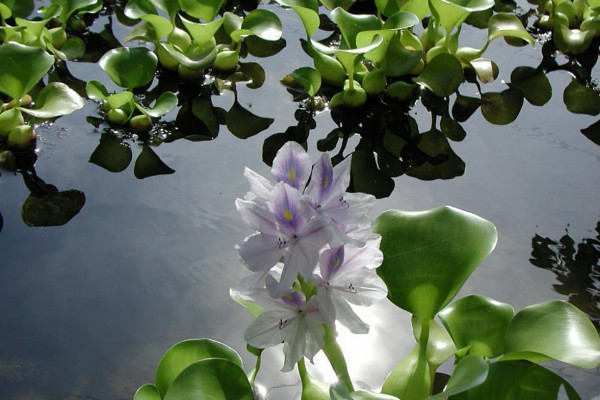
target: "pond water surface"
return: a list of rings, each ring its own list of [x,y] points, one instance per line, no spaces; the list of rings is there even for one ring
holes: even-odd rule
[[[269,167],[261,161],[264,138],[295,124],[294,111],[299,107],[278,81],[293,69],[310,64],[296,40],[304,34],[293,13],[277,10],[285,26],[286,49],[272,58],[258,60],[267,72],[265,86],[253,91],[238,83],[238,101],[257,115],[275,119],[267,130],[247,140],[236,139],[223,125],[216,140],[200,142],[178,140],[153,149],[175,173],[139,179],[134,176],[133,163],[121,173],[111,173],[88,161],[107,125],[94,128],[85,118],[100,115],[96,104],[88,100],[84,109],[38,128],[38,160],[34,167],[39,177],[61,190],[76,189],[85,193],[86,202],[80,213],[64,226],[39,228],[26,226],[21,217],[21,207],[29,193],[20,175],[4,171],[0,177],[0,211],[4,219],[0,239],[0,398],[9,400],[90,398],[108,400],[129,399],[141,384],[153,381],[154,369],[162,354],[174,343],[189,338],[209,337],[229,344],[243,356],[246,370],[252,369],[254,358],[246,351],[242,333],[253,318],[229,297],[228,290],[247,274],[233,247],[250,233],[236,212],[234,201],[249,189],[243,175],[245,165],[268,177]],[[403,175],[395,179],[395,189],[389,197],[379,200],[371,216],[390,208],[416,211],[448,204],[477,214],[495,223],[499,234],[498,246],[469,279],[459,295],[482,294],[513,305],[515,309],[551,299],[580,299],[579,306],[598,322],[598,250],[600,211],[600,148],[579,132],[596,121],[596,117],[568,113],[560,95],[572,77],[563,71],[549,74],[554,90],[552,100],[542,108],[526,104],[515,122],[503,126],[491,125],[477,112],[465,123],[466,139],[451,146],[466,165],[464,174],[451,180],[423,181]],[[360,386],[378,388],[387,373],[413,346],[409,316],[386,301],[360,313],[371,326],[370,334],[358,337],[342,330],[340,341],[350,362],[350,373]],[[258,382],[269,390],[269,399],[293,398],[299,379],[296,373],[282,374],[280,348],[269,349]],[[486,55],[499,62],[501,79],[483,88],[501,91],[513,68],[520,65],[538,66],[541,48],[515,48],[495,42]],[[585,371],[552,364],[555,369],[576,387],[584,399],[600,398],[600,370]],[[315,143],[335,127],[327,110],[316,116],[317,124],[307,146],[314,161],[318,155]],[[107,78],[93,65],[68,65],[74,76],[85,81],[96,78],[114,90]],[[315,375],[330,382],[333,376],[323,358],[316,357]],[[411,113],[423,128],[430,124],[429,114],[418,104]],[[575,261],[569,249],[569,238],[574,252],[587,246],[592,253],[589,261]],[[226,109],[234,102],[230,91],[212,100]],[[134,161],[142,149],[138,142],[129,139]],[[128,28],[115,25],[116,37],[125,37]],[[356,140],[351,139],[348,149],[353,150]],[[531,255],[536,242],[538,254]]]

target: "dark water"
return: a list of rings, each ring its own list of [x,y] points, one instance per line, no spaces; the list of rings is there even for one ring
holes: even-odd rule
[[[2,171],[0,178],[0,211],[4,220],[0,238],[0,398],[9,400],[90,398],[108,400],[129,399],[140,385],[153,380],[154,369],[163,352],[179,340],[205,336],[228,343],[241,353],[248,371],[254,360],[245,350],[242,334],[252,317],[228,297],[228,289],[246,274],[233,247],[250,232],[235,212],[234,200],[248,190],[242,173],[245,165],[266,176],[270,169],[261,161],[264,138],[295,124],[294,113],[298,106],[278,81],[297,67],[309,65],[296,39],[304,34],[293,12],[280,12],[288,45],[282,53],[260,62],[268,73],[264,87],[254,91],[238,84],[239,102],[257,115],[276,119],[268,130],[245,141],[232,136],[223,125],[216,140],[201,142],[178,140],[153,149],[175,173],[140,180],[134,177],[133,163],[123,172],[113,174],[88,161],[106,127],[94,128],[85,118],[99,115],[95,104],[89,101],[84,109],[39,128],[37,176],[61,190],[76,189],[85,193],[86,202],[80,213],[62,227],[28,228],[21,218],[21,207],[29,193],[20,175]],[[465,174],[452,180],[422,181],[405,176],[396,178],[393,195],[379,201],[371,216],[389,208],[420,210],[447,204],[468,210],[494,222],[499,231],[498,247],[466,284],[460,295],[479,293],[511,304],[516,308],[552,299],[570,299],[598,322],[600,187],[600,148],[579,132],[598,118],[568,113],[562,101],[562,91],[572,77],[563,71],[549,74],[554,90],[552,100],[542,108],[525,104],[516,122],[503,126],[489,125],[478,112],[464,124],[468,137],[451,147],[466,162]],[[366,337],[341,332],[340,340],[358,386],[377,388],[388,372],[413,346],[408,315],[386,302],[360,312],[373,329]],[[520,65],[537,66],[541,58],[539,47],[516,49],[495,41],[485,55],[500,60],[501,79],[482,88],[486,91],[503,90],[513,68]],[[279,348],[268,350],[259,382],[270,389],[271,399],[288,398],[298,380],[296,373],[278,374],[282,361]],[[552,367],[569,380],[586,400],[600,397],[599,370],[586,371],[552,363]],[[309,152],[316,161],[316,142],[335,127],[327,111],[319,114],[309,142]],[[108,79],[93,65],[70,65],[71,73],[82,80],[98,79],[113,89]],[[423,130],[430,122],[430,116],[419,104],[411,112]],[[333,378],[323,358],[317,357],[315,374],[325,380]],[[212,100],[226,109],[233,103],[233,95],[229,92]],[[135,159],[141,152],[139,141],[127,140]],[[115,26],[116,36],[125,37],[127,29]],[[350,150],[358,140],[350,139]]]

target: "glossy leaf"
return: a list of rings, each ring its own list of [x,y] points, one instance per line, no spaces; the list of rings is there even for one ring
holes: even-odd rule
[[[62,82],[51,82],[37,95],[34,108],[21,108],[21,111],[39,118],[51,118],[63,115],[69,114],[74,111],[80,109],[84,106],[84,101],[77,93]]]
[[[536,42],[527,31],[520,20],[516,15],[507,13],[496,13],[489,19],[488,28],[488,43],[494,39],[499,37],[508,36],[523,39],[532,45]]]
[[[128,1],[124,9],[124,13],[128,18],[135,19],[140,18],[145,15],[158,14],[158,12],[154,4],[149,0],[128,0]]]
[[[155,385],[147,384],[140,387],[136,392],[134,396],[133,400],[163,400]]]
[[[483,296],[471,295],[458,300],[448,306],[438,314],[444,325],[450,334],[458,349],[468,348],[468,354],[476,355],[480,357],[494,358],[504,354],[504,336],[514,314],[513,308],[509,305]]]
[[[2,61],[0,64],[0,91],[12,98],[19,99],[30,91],[42,78],[49,70],[54,63],[54,58],[43,50],[39,48],[31,47],[12,42],[8,42],[0,46],[0,58]]]
[[[144,20],[151,26],[155,34],[155,39],[158,40],[168,35],[173,31],[173,24],[168,20],[158,15],[149,14],[141,17]]]
[[[302,67],[293,71],[290,75],[297,82],[301,84],[304,89],[305,89],[309,96],[313,97],[318,91],[321,85],[321,77],[317,70],[313,68],[309,67]]]
[[[397,397],[385,394],[380,394],[365,390],[358,390],[350,393],[343,382],[339,381],[332,385],[331,384],[329,391],[330,395],[327,399],[336,400],[398,400]],[[309,397],[308,399],[313,399]]]
[[[280,39],[282,34],[282,27],[281,22],[274,12],[264,9],[256,9],[248,13],[243,20],[241,28],[250,31],[255,35],[267,41],[276,41]]]
[[[434,320],[430,322],[430,329],[427,344],[427,361],[432,371],[435,370],[452,356],[453,356],[457,349],[448,332],[443,328]],[[413,334],[416,340],[419,340],[421,333],[421,320],[418,318],[413,316],[411,320],[413,330]]]
[[[306,33],[309,38],[317,31],[320,25],[320,19],[317,10],[313,10],[308,8],[302,7],[293,7],[293,10],[297,13],[301,20],[305,29]]]
[[[473,355],[469,355],[461,359],[461,360],[456,366],[443,392],[437,394],[428,398],[428,400],[441,400],[478,386],[484,383],[487,377],[489,369],[489,365],[485,360],[478,356]]]
[[[356,38],[359,33],[365,31],[376,31],[382,29],[382,23],[380,19],[373,15],[363,14],[365,15],[355,15],[348,12],[342,8],[338,7],[331,12],[331,18],[337,23],[342,35],[342,44],[340,45],[340,49],[355,49],[360,46],[357,45]]]
[[[157,367],[155,381],[157,387],[163,398],[179,375],[189,366],[198,361],[208,359],[224,359],[240,368],[242,367],[242,360],[235,350],[224,344],[210,339],[193,339],[180,342],[170,348],[162,357]]]
[[[571,29],[561,24],[554,26],[553,35],[554,42],[557,48],[564,53],[575,55],[581,54],[589,48],[594,38],[597,34],[595,30],[582,31],[577,29]]]
[[[541,71],[539,71],[531,67],[523,66],[514,69],[511,74],[511,81],[509,85],[510,87],[514,87],[520,90],[527,101],[532,104],[537,106],[541,106],[547,103],[551,99],[552,93],[552,87],[546,75]]]
[[[98,145],[90,157],[89,162],[97,165],[105,169],[110,172],[120,172],[126,169],[132,160],[132,152],[129,144],[123,142],[123,140],[111,134],[103,134]]]
[[[384,394],[391,395],[403,400],[421,400],[429,396],[432,385],[430,370],[426,358],[420,356],[420,346],[418,342],[408,355],[397,364],[387,377],[383,384],[381,391]]]
[[[153,150],[150,146],[146,145],[142,147],[142,151],[136,160],[134,168],[134,175],[139,179],[144,179],[144,178],[158,175],[171,174],[176,171],[167,166]]]
[[[274,121],[274,119],[261,117],[254,114],[240,105],[238,101],[236,100],[227,114],[226,121],[227,129],[235,136],[241,139],[245,139],[255,135],[267,129]]]
[[[455,56],[448,54],[440,54],[429,62],[419,76],[412,79],[417,83],[429,89],[436,95],[440,97],[444,97],[449,96],[456,91],[463,80],[463,72],[461,63]]]
[[[450,302],[476,267],[494,249],[497,239],[497,233],[493,224],[473,214],[451,207],[441,207],[425,211],[413,212],[390,210],[379,215],[374,222],[373,231],[382,235],[381,249],[384,255],[383,265],[376,271],[388,285],[388,298],[396,305],[426,321],[430,320],[445,306]]]
[[[596,368],[600,363],[600,338],[594,326],[587,316],[575,306],[567,302],[555,300],[530,306],[523,309],[516,314],[506,333],[505,344],[505,355],[502,359],[524,359],[536,362],[551,359],[557,360],[587,369]]]
[[[153,118],[157,118],[167,113],[177,106],[177,97],[174,93],[169,91],[164,91],[154,103],[154,105],[150,108],[143,107],[136,103],[136,107],[143,113]]]
[[[197,23],[180,16],[181,20],[196,44],[201,47],[212,39],[216,33],[223,24],[225,18],[218,19],[214,21],[206,23]]]
[[[474,70],[479,80],[483,83],[488,83],[493,82],[497,78],[499,71],[498,67],[495,62],[489,59],[483,58],[478,58],[470,61],[470,65]]]
[[[110,95],[106,89],[103,84],[94,80],[92,80],[86,83],[86,93],[89,99],[100,101],[105,99]]]
[[[583,85],[577,79],[572,79],[569,85],[565,89],[563,93],[563,101],[567,108],[570,112],[579,114],[596,115],[600,114],[600,92],[590,87]]]
[[[180,64],[194,71],[201,71],[211,66],[215,60],[217,55],[216,47],[210,47],[203,50],[192,44],[185,53],[181,52],[178,47],[170,43],[165,43],[161,42],[159,45],[172,57]]]
[[[158,62],[157,56],[149,50],[143,47],[134,47],[132,48],[122,47],[110,50],[102,56],[99,62],[100,66],[116,84],[127,89],[131,89],[143,86],[152,81]]]
[[[193,0],[179,0],[182,10],[191,16],[208,22],[212,21],[218,13],[220,9],[224,2],[224,0],[205,0],[201,1]]]
[[[85,44],[81,38],[74,36],[68,38],[61,48],[60,51],[64,56],[63,60],[67,60],[68,61],[77,59],[81,57],[85,54],[86,49]]]
[[[481,96],[482,103],[481,107],[481,111],[485,119],[492,124],[500,125],[504,125],[514,121],[519,114],[523,104],[523,95],[518,89],[510,88],[498,93],[483,93]]]
[[[239,365],[226,359],[216,358],[209,358],[194,363],[190,365],[181,372],[173,382],[163,400],[227,400],[231,399],[242,400],[254,400],[254,395],[252,389],[244,372]]]
[[[469,0],[465,1],[455,0],[430,0],[430,6],[434,8],[431,10],[433,15],[449,34],[455,26],[461,25],[466,18],[473,12],[485,10],[494,6],[494,0]]]
[[[452,400],[518,400],[525,399],[548,400],[558,399],[561,391],[565,391],[569,400],[582,400],[570,384],[557,374],[539,365],[520,361],[493,362],[489,367],[488,377],[484,383],[467,391],[451,397]]]
[[[60,18],[65,24],[70,16],[77,11],[97,4],[99,0],[52,0],[52,3],[61,5],[62,9],[60,16]]]

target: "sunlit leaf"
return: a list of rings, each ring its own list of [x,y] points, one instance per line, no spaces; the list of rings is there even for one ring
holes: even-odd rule
[[[570,29],[562,24],[558,24],[554,27],[553,34],[553,41],[557,48],[564,53],[575,55],[581,54],[589,48],[593,40],[597,34],[595,30],[582,31],[577,29]]]
[[[329,10],[334,10],[334,9],[339,7],[344,9],[346,10],[357,0],[319,0],[321,4],[327,8]]]
[[[473,214],[447,206],[425,211],[409,212],[390,210],[379,215],[374,222],[374,232],[382,235],[381,249],[384,255],[383,265],[376,270],[388,286],[388,297],[394,304],[416,315],[423,320],[429,321],[445,306],[450,302],[476,267],[494,249],[497,239],[497,233],[493,224]]]
[[[417,83],[426,87],[439,97],[444,97],[449,96],[454,93],[463,80],[463,72],[461,63],[455,56],[448,54],[440,54],[429,62],[419,76],[412,79]]]
[[[380,19],[373,15],[364,14],[360,15],[351,14],[342,8],[339,7],[331,12],[331,18],[337,23],[342,35],[342,43],[340,47],[342,49],[356,49],[358,46],[356,41],[356,37],[360,32],[367,31],[374,31],[381,30],[382,26],[382,23]]]
[[[520,20],[516,15],[507,13],[497,13],[490,17],[488,28],[488,43],[494,39],[499,37],[508,36],[523,39],[532,45],[536,42],[527,31]]]
[[[161,42],[159,45],[172,57],[180,64],[194,71],[201,71],[211,66],[215,60],[217,55],[217,51],[216,47],[207,48],[203,50],[196,47],[194,43],[189,47],[185,53],[181,52],[178,47],[170,43]]]
[[[565,398],[559,395],[563,390],[569,400],[581,400],[574,388],[562,377],[547,369],[536,364],[519,361],[493,362],[489,367],[488,377],[484,383],[452,397],[453,400],[487,400],[528,399],[552,399]]]
[[[596,368],[600,363],[600,338],[594,326],[587,316],[575,306],[567,302],[555,300],[530,306],[523,309],[516,314],[506,333],[504,359],[524,359],[536,362],[551,359],[557,360],[587,369]]]
[[[478,58],[470,61],[471,66],[474,70],[479,80],[483,83],[487,83],[492,82],[497,78],[499,71],[498,67],[495,62],[489,59],[483,58]]]
[[[134,396],[133,400],[160,400],[162,399],[159,392],[155,385],[147,384],[140,387],[136,392]]]
[[[66,56],[66,60],[73,60],[82,57],[85,53],[86,49],[85,44],[81,38],[74,36],[68,38],[61,48],[60,51]]]
[[[221,18],[207,23],[197,23],[180,16],[180,18],[190,35],[198,46],[202,46],[214,37],[219,28],[223,25],[225,18]]]
[[[103,100],[109,96],[108,92],[102,83],[92,80],[86,83],[86,91],[88,98],[99,101]]]
[[[443,328],[434,320],[430,322],[430,329],[427,344],[427,361],[431,369],[435,370],[452,356],[453,356],[457,349],[448,332]],[[418,318],[413,316],[411,320],[413,330],[413,334],[416,340],[419,340],[421,333],[421,320]]]
[[[541,106],[547,103],[550,99],[552,95],[552,87],[547,77],[543,72],[531,67],[523,66],[514,69],[511,74],[511,81],[509,85],[510,87],[514,87],[520,90],[527,101],[532,104],[537,106]]]
[[[310,97],[314,97],[320,88],[321,84],[321,77],[319,73],[316,69],[309,67],[302,67],[293,71],[290,75],[294,80],[302,85]]]
[[[274,119],[261,117],[254,114],[240,105],[238,101],[236,100],[227,114],[226,123],[228,129],[233,135],[241,139],[245,139],[255,135],[267,129],[274,121]]]
[[[282,34],[282,27],[281,22],[274,12],[264,9],[256,9],[248,13],[244,19],[241,28],[251,31],[255,35],[265,40],[272,41],[276,41],[280,39]]]
[[[34,108],[29,109],[25,108],[20,109],[24,112],[39,118],[51,118],[68,114],[84,106],[84,101],[77,93],[62,82],[51,82],[37,95]]]
[[[99,62],[100,66],[116,84],[127,89],[131,89],[146,85],[153,80],[158,61],[156,54],[143,47],[134,47],[132,48],[123,47],[110,50],[102,56]]]
[[[0,58],[2,61],[0,64],[0,91],[12,98],[18,99],[29,92],[42,78],[48,71],[54,63],[54,57],[39,48],[31,47],[12,42],[8,42],[0,46]]]
[[[468,355],[461,359],[459,363],[456,366],[443,392],[437,394],[428,398],[428,400],[439,400],[446,399],[451,396],[461,393],[478,386],[484,383],[487,377],[489,369],[489,365],[485,360],[478,356],[472,355]]]
[[[563,101],[567,108],[570,112],[579,114],[596,115],[600,114],[600,92],[590,87],[583,85],[576,79],[572,79],[569,85],[565,89],[563,93]]]
[[[218,13],[220,9],[224,2],[224,0],[205,0],[201,1],[193,0],[179,0],[179,4],[181,5],[181,9],[191,16],[209,22],[213,20]]]
[[[128,0],[124,10],[124,14],[129,18],[134,19],[140,18],[145,15],[158,14],[157,10],[153,3],[149,0]]]
[[[197,400],[201,399],[212,400],[227,400],[231,399],[242,400],[254,400],[254,395],[246,374],[238,364],[234,363],[227,359],[217,358],[208,358],[197,362],[190,365],[181,372],[174,381],[165,395],[163,400]]]
[[[90,157],[89,163],[90,162],[103,168],[110,172],[120,172],[126,169],[132,160],[132,152],[129,144],[123,142],[123,140],[111,134],[103,134],[98,145]]]
[[[418,342],[410,353],[401,360],[394,368],[387,377],[383,384],[381,391],[384,394],[392,395],[404,400],[409,400],[424,399],[429,395],[432,384],[430,370],[426,358],[420,358],[420,345]]]
[[[61,226],[67,223],[76,215],[77,215],[85,203],[85,194],[77,190],[69,190],[38,196],[33,194],[29,195],[22,205],[21,214],[22,218],[26,225],[39,227],[50,226]]]
[[[514,121],[518,116],[523,104],[523,95],[520,90],[514,88],[510,88],[498,93],[491,92],[482,94],[481,97],[482,102],[481,109],[482,114],[487,121],[493,124],[500,125],[504,125]]]
[[[447,33],[450,33],[455,26],[460,26],[470,13],[488,9],[494,6],[494,0],[443,0],[430,0],[429,5],[434,8],[431,11],[434,16],[445,29]]]
[[[149,23],[152,27],[154,31],[156,36],[156,40],[160,39],[166,36],[173,31],[173,26],[170,21],[158,15],[149,14],[141,17],[141,18]]]
[[[153,106],[149,108],[143,107],[136,103],[136,107],[145,114],[153,118],[157,118],[167,113],[177,106],[178,101],[177,97],[174,93],[169,91],[164,91],[155,101]]]
[[[320,25],[320,19],[317,10],[313,10],[308,8],[300,7],[293,7],[293,10],[297,13],[301,20],[305,29],[306,33],[309,38],[317,31]]]
[[[97,4],[99,0],[52,0],[52,3],[59,4],[61,5],[62,9],[60,16],[60,18],[65,24],[70,16],[74,13],[87,7],[93,6]]]
[[[509,305],[483,296],[471,295],[460,299],[451,304],[439,313],[439,317],[450,334],[458,349],[468,348],[468,354],[476,355],[480,357],[495,358],[504,353],[504,336],[514,314],[513,308]]]

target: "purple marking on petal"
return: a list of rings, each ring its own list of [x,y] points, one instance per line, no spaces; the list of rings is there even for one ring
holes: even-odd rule
[[[339,271],[344,262],[344,245],[338,247],[331,250],[327,264],[328,276],[328,280]]]
[[[299,193],[291,187],[285,184],[279,184],[274,188],[273,207],[273,212],[277,221],[282,228],[283,232],[292,236],[296,235],[304,224],[305,220],[302,215],[299,208]]]
[[[296,306],[299,310],[303,307],[305,303],[305,299],[304,295],[300,292],[296,291],[290,291],[290,292],[286,294],[281,298],[283,302],[287,303],[288,304]]]
[[[325,153],[321,157],[318,162],[313,171],[313,177],[315,180],[315,184],[318,185],[317,190],[317,199],[315,199],[319,207],[322,205],[323,201],[327,196],[331,190],[333,183],[334,185],[333,168],[329,155]]]

